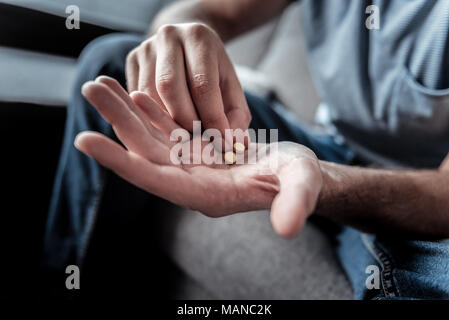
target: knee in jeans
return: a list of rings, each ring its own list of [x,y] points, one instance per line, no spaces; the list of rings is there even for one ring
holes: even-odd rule
[[[94,109],[89,106],[81,95],[81,88],[84,83],[88,81],[93,80],[100,75],[107,75],[115,78],[124,85],[124,73],[125,59],[128,52],[138,45],[141,41],[140,37],[134,35],[122,34],[112,34],[97,38],[87,45],[79,57],[77,68],[77,72],[70,102],[68,105],[68,116],[73,118],[90,119],[90,122],[97,122],[99,127],[107,127],[107,123],[102,118]]]
[[[117,70],[124,69],[125,60],[127,53],[139,44],[142,40],[139,36],[127,34],[110,34],[98,38],[92,41],[85,47],[80,56],[78,62],[77,85],[81,86],[84,82],[95,79],[99,75],[103,73],[107,73],[108,69],[113,70]]]

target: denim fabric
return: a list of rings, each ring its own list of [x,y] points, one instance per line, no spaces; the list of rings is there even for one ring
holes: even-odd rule
[[[449,240],[431,241],[413,241],[404,239],[363,234],[354,229],[347,227],[339,236],[339,245],[337,252],[343,267],[347,273],[354,289],[355,299],[449,299]],[[376,265],[380,271],[380,290],[373,289],[367,290],[366,281],[369,274],[365,273],[366,268],[371,265]]]
[[[56,175],[49,211],[44,244],[44,263],[48,268],[60,269],[71,263],[81,265],[89,238],[101,205],[106,204],[104,209],[110,216],[118,207],[113,197],[106,203],[101,201],[104,196],[103,191],[105,182],[111,175],[90,158],[79,152],[73,144],[76,135],[80,132],[86,130],[94,130],[102,133],[110,137],[115,137],[112,128],[84,98],[81,94],[81,88],[84,83],[102,74],[116,78],[121,84],[125,85],[124,67],[127,53],[139,43],[140,37],[129,35],[109,35],[93,41],[84,50],[79,59],[76,81],[70,102],[67,108],[67,115],[64,141]],[[142,198],[143,192],[123,182],[120,193],[129,198],[120,201],[129,201],[136,209],[142,206]]]
[[[135,223],[135,216],[153,200],[151,196],[124,181],[75,149],[73,143],[76,134],[83,130],[97,130],[115,139],[112,129],[83,97],[80,92],[82,84],[103,74],[116,78],[124,85],[124,62],[127,53],[142,41],[139,37],[119,34],[102,37],[93,42],[85,49],[80,58],[76,83],[71,102],[68,107],[67,122],[64,142],[50,207],[45,240],[44,263],[47,268],[60,270],[70,263],[83,264],[86,253],[91,245],[92,234],[99,231],[95,228],[97,221],[114,219],[120,223],[124,222]],[[383,298],[449,298],[449,280],[447,272],[448,268],[449,246],[448,241],[434,242],[423,242],[368,236],[349,228],[344,228],[339,237],[337,252],[342,264],[354,287],[356,299]],[[277,103],[246,93],[246,97],[253,116],[251,127],[255,129],[279,129],[279,140],[286,140],[304,144],[312,149],[320,159],[339,163],[350,164],[354,161],[354,153],[330,135],[317,134],[303,124],[290,112]],[[373,291],[365,288],[365,268],[371,264],[378,265],[382,271],[382,289]],[[95,238],[102,238],[100,234]]]

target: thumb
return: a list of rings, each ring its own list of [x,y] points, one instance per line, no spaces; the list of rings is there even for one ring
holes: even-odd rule
[[[280,191],[274,199],[271,208],[271,220],[274,230],[281,236],[287,238],[293,238],[303,227],[307,218],[314,210],[321,190],[323,181],[318,161],[306,158],[299,158],[294,160],[284,167],[279,174],[280,186]]]

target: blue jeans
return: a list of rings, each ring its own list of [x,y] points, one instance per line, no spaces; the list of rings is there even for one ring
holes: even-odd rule
[[[76,82],[68,110],[65,137],[51,201],[45,238],[43,263],[48,269],[61,270],[69,264],[83,265],[86,256],[98,231],[98,221],[113,220],[120,224],[135,223],[138,214],[155,200],[153,197],[124,181],[75,149],[73,143],[76,133],[85,130],[94,130],[116,139],[110,126],[80,94],[82,84],[103,74],[116,78],[125,87],[124,66],[127,53],[142,41],[140,37],[130,35],[116,34],[99,38],[88,45],[80,57]],[[314,217],[335,241],[337,255],[352,284],[356,299],[396,299],[420,298],[449,299],[449,240],[431,242],[415,241],[364,234],[352,228],[336,225],[322,218]],[[356,155],[343,144],[336,141],[333,136],[316,133],[298,120],[295,115],[277,103],[245,93],[253,118],[251,127],[255,129],[279,129],[279,141],[293,141],[307,146],[313,150],[320,159],[350,165],[356,161]],[[370,274],[365,272],[368,266],[376,266],[379,271],[379,288],[368,289],[366,283]]]

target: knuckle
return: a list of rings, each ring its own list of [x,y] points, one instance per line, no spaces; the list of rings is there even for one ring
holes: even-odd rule
[[[156,83],[156,84],[158,91],[164,94],[170,93],[174,91],[176,83],[176,79],[174,75],[169,73],[165,73],[167,74],[162,74],[158,76]]]
[[[153,48],[153,39],[150,38],[142,43],[136,53],[136,57],[138,57],[139,54],[142,54],[144,56],[148,55],[152,50]]]
[[[136,48],[132,50],[127,54],[126,61],[128,63],[134,63],[137,59],[137,48]]]
[[[166,37],[170,37],[172,36],[176,33],[177,29],[177,27],[173,25],[169,24],[165,24],[161,26],[160,26],[157,31],[158,36]]]
[[[195,39],[199,39],[203,40],[210,34],[210,30],[209,29],[206,25],[199,23],[195,23],[190,26],[187,31],[188,35]]]
[[[214,88],[216,84],[207,75],[201,74],[197,74],[192,77],[191,87],[192,91],[192,93],[198,97],[200,97],[211,92]]]

